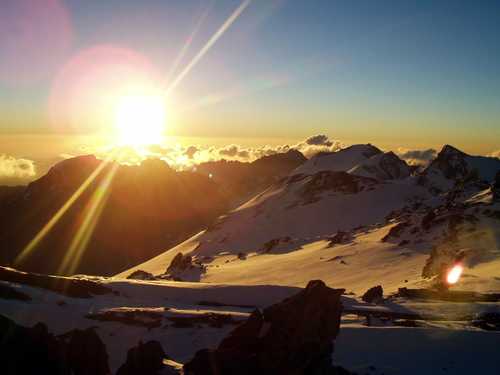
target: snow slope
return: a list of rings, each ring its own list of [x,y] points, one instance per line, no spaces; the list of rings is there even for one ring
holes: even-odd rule
[[[463,277],[458,288],[480,290],[500,290],[500,274],[496,266],[500,259],[500,227],[494,213],[499,211],[500,205],[490,188],[473,184],[464,190],[436,194],[416,176],[408,176],[407,165],[391,153],[381,153],[371,145],[357,145],[338,152],[313,158],[279,182],[237,209],[222,217],[211,227],[177,246],[146,262],[119,274],[119,278],[126,277],[136,270],[143,270],[161,276],[178,253],[189,254],[202,272],[175,274],[184,280],[211,282],[305,286],[309,280],[319,278],[335,286],[361,293],[375,284],[382,284],[389,292],[406,285],[426,285],[428,281],[421,277],[428,262],[433,270],[443,261],[449,262],[462,251],[467,254],[467,277]],[[332,246],[330,242],[337,233],[345,233],[345,238]],[[389,161],[392,168],[379,169]],[[375,173],[356,175],[367,171],[366,166]],[[434,260],[431,255],[433,249],[437,255]],[[349,168],[348,172],[338,170],[343,168]],[[324,170],[327,166],[337,170]]]
[[[310,175],[324,170],[337,171],[347,171],[360,163],[377,154],[382,153],[378,148],[370,144],[357,144],[332,153],[321,153],[313,157],[294,170],[291,174],[305,174]]]
[[[84,299],[70,298],[51,292],[18,284],[1,282],[29,295],[33,299],[29,302],[0,299],[0,312],[24,326],[32,326],[40,321],[46,323],[51,333],[62,334],[73,329],[95,327],[96,332],[106,345],[112,373],[125,361],[127,351],[141,341],[158,340],[167,354],[174,362],[184,363],[191,359],[197,350],[215,347],[240,321],[245,319],[254,308],[262,308],[297,293],[298,288],[266,285],[254,286],[159,281],[155,282],[137,281],[120,281],[92,278],[113,290],[115,293]],[[411,328],[388,325],[367,327],[362,315],[348,314],[342,318],[340,335],[336,342],[333,362],[363,374],[370,366],[375,368],[377,374],[412,374],[435,373],[446,366],[449,374],[469,373],[472,368],[478,373],[494,373],[498,369],[497,346],[500,333],[482,331],[471,326],[469,322],[456,317],[500,307],[497,303],[485,303],[466,304],[441,302],[425,303],[414,302],[397,299],[378,305],[368,304],[353,296],[344,296],[343,301],[344,308],[365,311],[399,312],[443,315],[439,321],[426,323],[422,328]],[[157,316],[159,323],[156,327],[149,327],[117,321],[103,321],[91,319],[86,316],[107,311],[118,311],[126,315],[139,311]],[[177,325],[171,319],[200,317],[206,314],[222,314],[230,316],[234,323],[216,325],[200,322],[190,325]],[[418,358],[418,365],[413,361],[408,361],[406,355]],[[147,323],[149,318],[141,317],[139,312],[139,320]],[[436,355],[436,350],[442,351],[442,355]]]

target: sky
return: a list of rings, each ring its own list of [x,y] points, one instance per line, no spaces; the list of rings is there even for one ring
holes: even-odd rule
[[[0,154],[5,158],[36,160],[40,164],[52,162],[54,158],[88,152],[106,145],[113,133],[117,103],[132,90],[161,92],[165,98],[167,118],[162,143],[188,145],[193,139],[200,145],[241,145],[246,146],[293,144],[314,135],[326,134],[330,139],[346,144],[370,142],[386,149],[438,149],[447,142],[467,152],[488,155],[500,149],[500,1],[454,1],[400,0],[389,1],[291,0],[106,0],[3,0],[0,5]]]

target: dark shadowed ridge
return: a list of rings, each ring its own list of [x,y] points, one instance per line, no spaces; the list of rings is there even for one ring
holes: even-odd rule
[[[182,241],[208,225],[220,215],[233,207],[236,202],[265,188],[277,176],[285,174],[303,160],[300,153],[292,153],[274,155],[250,164],[252,169],[236,176],[245,176],[241,179],[230,174],[219,180],[198,172],[177,172],[169,167],[167,163],[158,159],[147,159],[137,166],[117,166],[111,163],[101,167],[102,161],[91,155],[80,156],[62,161],[51,168],[48,173],[25,187],[0,189],[0,208],[3,214],[0,218],[0,265],[11,265],[27,271],[55,274],[69,274],[60,265],[87,213],[90,202],[108,173],[115,167],[116,172],[109,188],[106,203],[79,263],[70,273],[82,273],[100,275],[112,275],[157,255],[165,249]],[[103,169],[49,233],[21,263],[13,263],[16,258],[43,227],[99,167]],[[232,189],[232,184],[239,185],[241,189]]]
[[[252,162],[229,161],[225,160],[205,162],[197,166],[197,171],[205,175],[211,175],[213,179],[223,187],[231,199],[236,204],[240,203],[263,190],[289,173],[307,160],[302,153],[296,150],[290,150],[285,153],[280,153],[262,157]]]

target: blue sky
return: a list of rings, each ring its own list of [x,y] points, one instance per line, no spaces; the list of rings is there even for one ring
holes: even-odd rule
[[[301,138],[315,133],[327,133],[333,138],[408,146],[438,145],[445,142],[485,153],[500,148],[500,16],[500,1],[421,1],[254,0],[228,30],[190,72],[172,94],[172,108],[176,121],[172,126],[172,134],[184,136],[273,137]],[[168,74],[177,55],[200,19],[201,25],[177,71],[182,69],[217,29],[242,2],[234,0],[202,1],[65,0],[60,2],[67,13],[71,26],[71,43],[41,78],[27,84],[0,82],[0,109],[4,115],[0,121],[0,132],[56,131],[47,124],[46,105],[58,73],[73,55],[97,45],[114,45],[135,51],[150,60],[168,86]]]

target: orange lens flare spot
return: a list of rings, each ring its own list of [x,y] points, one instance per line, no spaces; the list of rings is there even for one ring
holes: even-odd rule
[[[453,285],[451,284],[456,284],[459,280],[463,272],[463,267],[461,264],[457,264],[451,268],[448,272],[446,279],[447,283]]]

